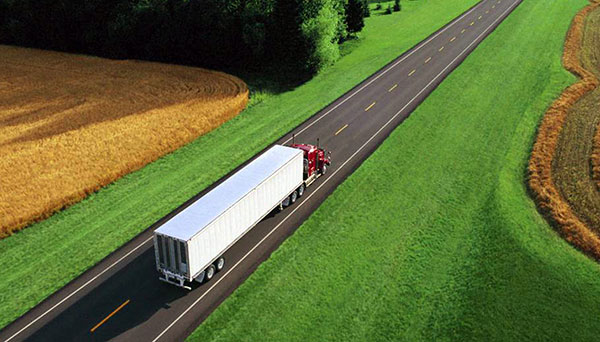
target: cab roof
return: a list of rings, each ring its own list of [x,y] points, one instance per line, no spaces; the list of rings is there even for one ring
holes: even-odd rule
[[[292,147],[298,149],[300,149],[306,152],[312,151],[312,150],[316,149],[316,146],[307,144],[293,144]]]

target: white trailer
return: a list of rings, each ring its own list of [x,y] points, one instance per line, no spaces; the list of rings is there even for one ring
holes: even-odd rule
[[[201,282],[212,278],[216,272],[223,268],[225,261],[222,254],[274,209],[288,203],[294,193],[293,199],[304,191],[303,168],[303,151],[295,148],[275,145],[188,207],[155,230],[154,237],[155,256],[157,269],[161,274],[160,280],[182,287],[190,289],[184,282],[195,280]]]

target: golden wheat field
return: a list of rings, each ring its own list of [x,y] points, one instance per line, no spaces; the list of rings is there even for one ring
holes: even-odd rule
[[[228,74],[196,68],[137,61],[116,61],[99,58],[0,45],[0,239],[24,227],[82,199],[87,195],[208,132],[235,116],[245,107],[248,99],[248,88],[242,80]]]

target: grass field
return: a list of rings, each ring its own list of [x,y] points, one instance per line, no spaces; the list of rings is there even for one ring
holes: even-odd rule
[[[288,91],[276,95],[268,91],[259,92],[260,101],[253,101],[251,107],[219,128],[138,171],[126,176],[75,205],[0,242],[0,328],[9,323],[163,216],[272,142],[412,46],[475,4],[477,0],[431,0],[405,2],[401,13],[370,17],[360,39],[343,48],[345,56],[333,66],[306,83]],[[262,89],[249,83],[251,89]]]
[[[8,46],[0,46],[2,77],[0,83],[0,190],[0,239],[35,220],[40,220],[69,205],[79,201],[91,193],[127,174],[190,142],[238,114],[246,105],[248,98],[248,87],[238,78],[226,74],[202,69],[154,63],[131,61],[115,61],[99,58]]]
[[[552,171],[556,186],[580,219],[591,229],[600,234],[600,192],[593,178],[590,159],[593,149],[593,142],[597,127],[600,123],[600,111],[598,107],[600,100],[600,88],[596,88],[575,104],[569,112],[563,127],[561,131]],[[595,74],[600,79],[600,20],[600,7],[588,16],[586,20],[580,57],[583,67]]]
[[[527,193],[525,174],[536,128],[547,106],[575,78],[561,67],[562,44],[571,19],[587,1],[525,0],[506,21],[469,56],[440,86],[329,199],[196,330],[189,341],[531,341],[597,341],[600,328],[600,267],[562,240],[542,218]]]

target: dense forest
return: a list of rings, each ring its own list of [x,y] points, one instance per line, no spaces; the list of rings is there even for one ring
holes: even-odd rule
[[[309,74],[317,72],[324,66],[330,64],[339,57],[339,43],[360,31],[364,25],[363,18],[368,15],[367,0],[0,0],[0,43],[96,55],[113,58],[133,58],[195,65],[214,68],[283,69],[298,73]]]

